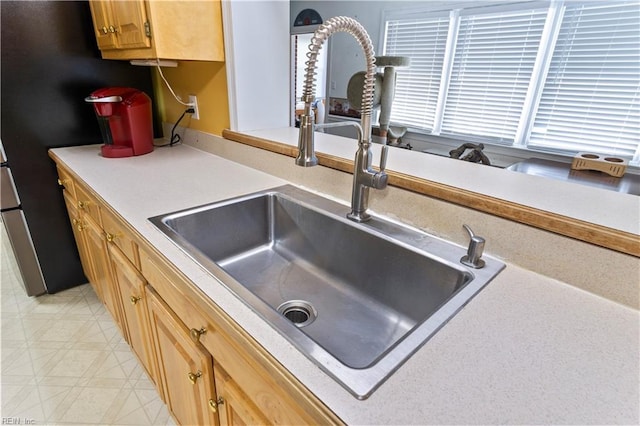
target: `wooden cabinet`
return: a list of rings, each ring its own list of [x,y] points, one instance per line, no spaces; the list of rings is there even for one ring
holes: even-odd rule
[[[170,306],[176,317],[180,319],[191,337],[200,343],[213,356],[215,372],[221,372],[220,378],[214,373],[218,397],[225,403],[218,408],[221,423],[237,424],[245,421],[249,424],[321,424],[336,423],[335,417],[324,407],[316,404],[305,389],[295,386],[293,377],[276,367],[277,362],[272,359],[269,354],[247,335],[214,304],[198,303],[203,300],[194,296],[191,283],[163,259],[149,251],[140,248],[141,270],[151,288]]]
[[[155,352],[151,338],[145,289],[146,281],[115,244],[109,244],[109,253],[113,274],[122,304],[122,312],[125,325],[127,339],[134,352],[153,381],[157,382],[157,377],[155,359]],[[156,383],[157,388],[161,391],[160,386]]]
[[[100,290],[95,283],[94,273],[92,267],[92,263],[89,256],[85,234],[85,226],[76,208],[76,201],[67,188],[66,186],[63,195],[68,212],[74,237],[78,250],[80,259],[84,274],[91,284],[99,299],[102,300],[102,296]]]
[[[215,384],[218,394],[225,396],[219,398],[219,402],[223,402],[223,404],[216,404],[218,411],[221,425],[261,425],[272,424],[255,406],[253,403],[226,372],[219,366],[215,364],[214,369]]]
[[[178,423],[186,425],[199,424],[231,425],[244,424],[337,424],[341,421],[318,400],[231,318],[206,296],[170,262],[160,254],[80,180],[59,164],[58,172],[83,267],[88,278],[152,380]]]
[[[191,341],[189,337],[189,331],[171,309],[151,289],[147,288],[149,312],[151,320],[151,329],[154,337],[156,352],[158,358],[159,374],[163,387],[165,400],[169,409],[173,414],[178,423],[185,425],[194,425],[217,424],[217,409],[213,378],[213,363],[212,356],[198,343]]]
[[[138,0],[121,1],[121,0],[110,1],[90,0],[90,5],[96,39],[100,50],[142,48],[149,48],[151,44],[148,20],[144,1]]]
[[[120,297],[113,282],[107,250],[106,241],[101,225],[100,205],[96,198],[86,189],[79,185],[67,173],[59,171],[59,183],[65,188],[63,194],[69,215],[81,262],[85,273],[98,297],[104,304],[121,330],[124,330],[123,322],[120,307]]]
[[[99,289],[102,301],[123,334],[125,330],[120,307],[121,305],[119,292],[117,290],[111,274],[111,268],[107,248],[107,243],[103,233],[99,225],[89,216],[85,215],[83,218],[85,235],[86,236],[88,257],[92,261],[94,285]]]
[[[90,1],[91,12],[94,25],[94,31],[97,43],[99,49],[112,49],[117,47],[116,29],[110,11],[110,4],[106,2]]]
[[[224,61],[221,3],[219,0],[175,0],[171,1],[149,0],[90,0],[90,5],[96,41],[104,59],[168,59],[181,60]]]

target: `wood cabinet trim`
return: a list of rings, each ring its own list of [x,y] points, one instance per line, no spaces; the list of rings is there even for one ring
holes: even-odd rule
[[[210,61],[225,61],[225,56],[222,24],[222,9],[220,0],[198,1],[159,1],[139,0],[124,2],[109,0],[91,0],[92,18],[95,36],[103,58],[120,60],[143,59],[160,59]],[[114,34],[101,32],[100,18],[107,16],[112,20],[117,30]],[[123,17],[132,21],[123,27],[117,20]],[[146,28],[139,28],[139,24],[144,24]],[[150,36],[145,35],[148,29]]]
[[[425,195],[524,224],[630,255],[640,258],[640,238],[634,234],[595,224],[478,193],[461,189],[394,171],[387,170],[390,185],[420,194]],[[225,139],[295,158],[299,152],[296,147],[226,129],[222,134]],[[342,172],[353,173],[353,162],[339,157],[317,152],[319,164]]]

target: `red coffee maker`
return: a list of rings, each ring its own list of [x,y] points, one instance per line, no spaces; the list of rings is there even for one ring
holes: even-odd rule
[[[151,99],[143,92],[133,88],[117,87],[98,89],[92,93],[84,101],[92,103],[98,119],[104,143],[101,149],[102,156],[109,158],[118,158],[142,155],[153,151],[153,133]]]

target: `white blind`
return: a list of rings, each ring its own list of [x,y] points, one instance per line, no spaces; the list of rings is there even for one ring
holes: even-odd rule
[[[392,122],[401,123],[405,126],[432,131],[434,124],[434,120],[441,80],[442,69],[445,52],[449,22],[448,16],[387,20],[386,25],[386,37],[383,49],[384,55],[393,56],[409,56],[412,64],[407,68],[399,68],[397,72],[395,96],[390,119]]]
[[[600,153],[632,156],[637,152],[640,141],[640,6],[637,2],[620,4],[620,2],[594,3],[586,2],[580,6],[568,1],[558,38],[532,130],[528,146],[571,151],[588,151]]]
[[[519,123],[545,23],[547,7],[508,11],[488,13],[469,12],[461,17],[449,87],[446,100],[441,134],[478,136],[497,142],[513,142]]]

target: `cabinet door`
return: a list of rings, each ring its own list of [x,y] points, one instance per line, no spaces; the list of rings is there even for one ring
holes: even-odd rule
[[[76,202],[65,189],[63,194],[68,213],[79,254],[84,273],[94,289],[99,298],[102,300],[102,295],[99,289],[95,283],[95,276],[92,267],[92,262],[89,256],[85,234],[85,226],[75,206]]]
[[[154,362],[155,358],[149,325],[146,300],[146,294],[144,290],[146,282],[142,276],[134,267],[115,244],[108,244],[115,287],[118,289],[122,306],[123,319],[126,327],[129,343],[153,381],[157,384],[156,366]]]
[[[148,18],[145,8],[145,2],[142,0],[133,0],[129,1],[111,1],[111,10],[114,20],[114,24],[117,30],[118,49],[143,48],[150,47],[150,39],[147,35]]]
[[[100,50],[113,49],[117,47],[116,30],[110,11],[110,5],[108,2],[97,0],[89,0],[89,3],[93,20],[93,25],[98,47]]]
[[[119,295],[116,291],[111,274],[107,248],[105,239],[101,229],[93,220],[90,216],[83,214],[82,219],[85,226],[87,242],[87,250],[92,263],[92,267],[94,274],[95,285],[99,288],[103,302],[124,335],[124,329],[119,308],[120,302]]]
[[[265,417],[224,370],[217,363],[214,367],[214,373],[216,390],[219,398],[216,403],[211,403],[218,411],[221,425],[263,425],[270,424],[269,420]]]
[[[171,309],[147,285],[146,289],[151,327],[154,337],[157,360],[159,371],[163,386],[165,400],[170,410],[179,424],[188,425],[218,424],[218,420],[208,400],[216,400],[213,381],[212,357],[201,345],[190,340],[189,331]]]

